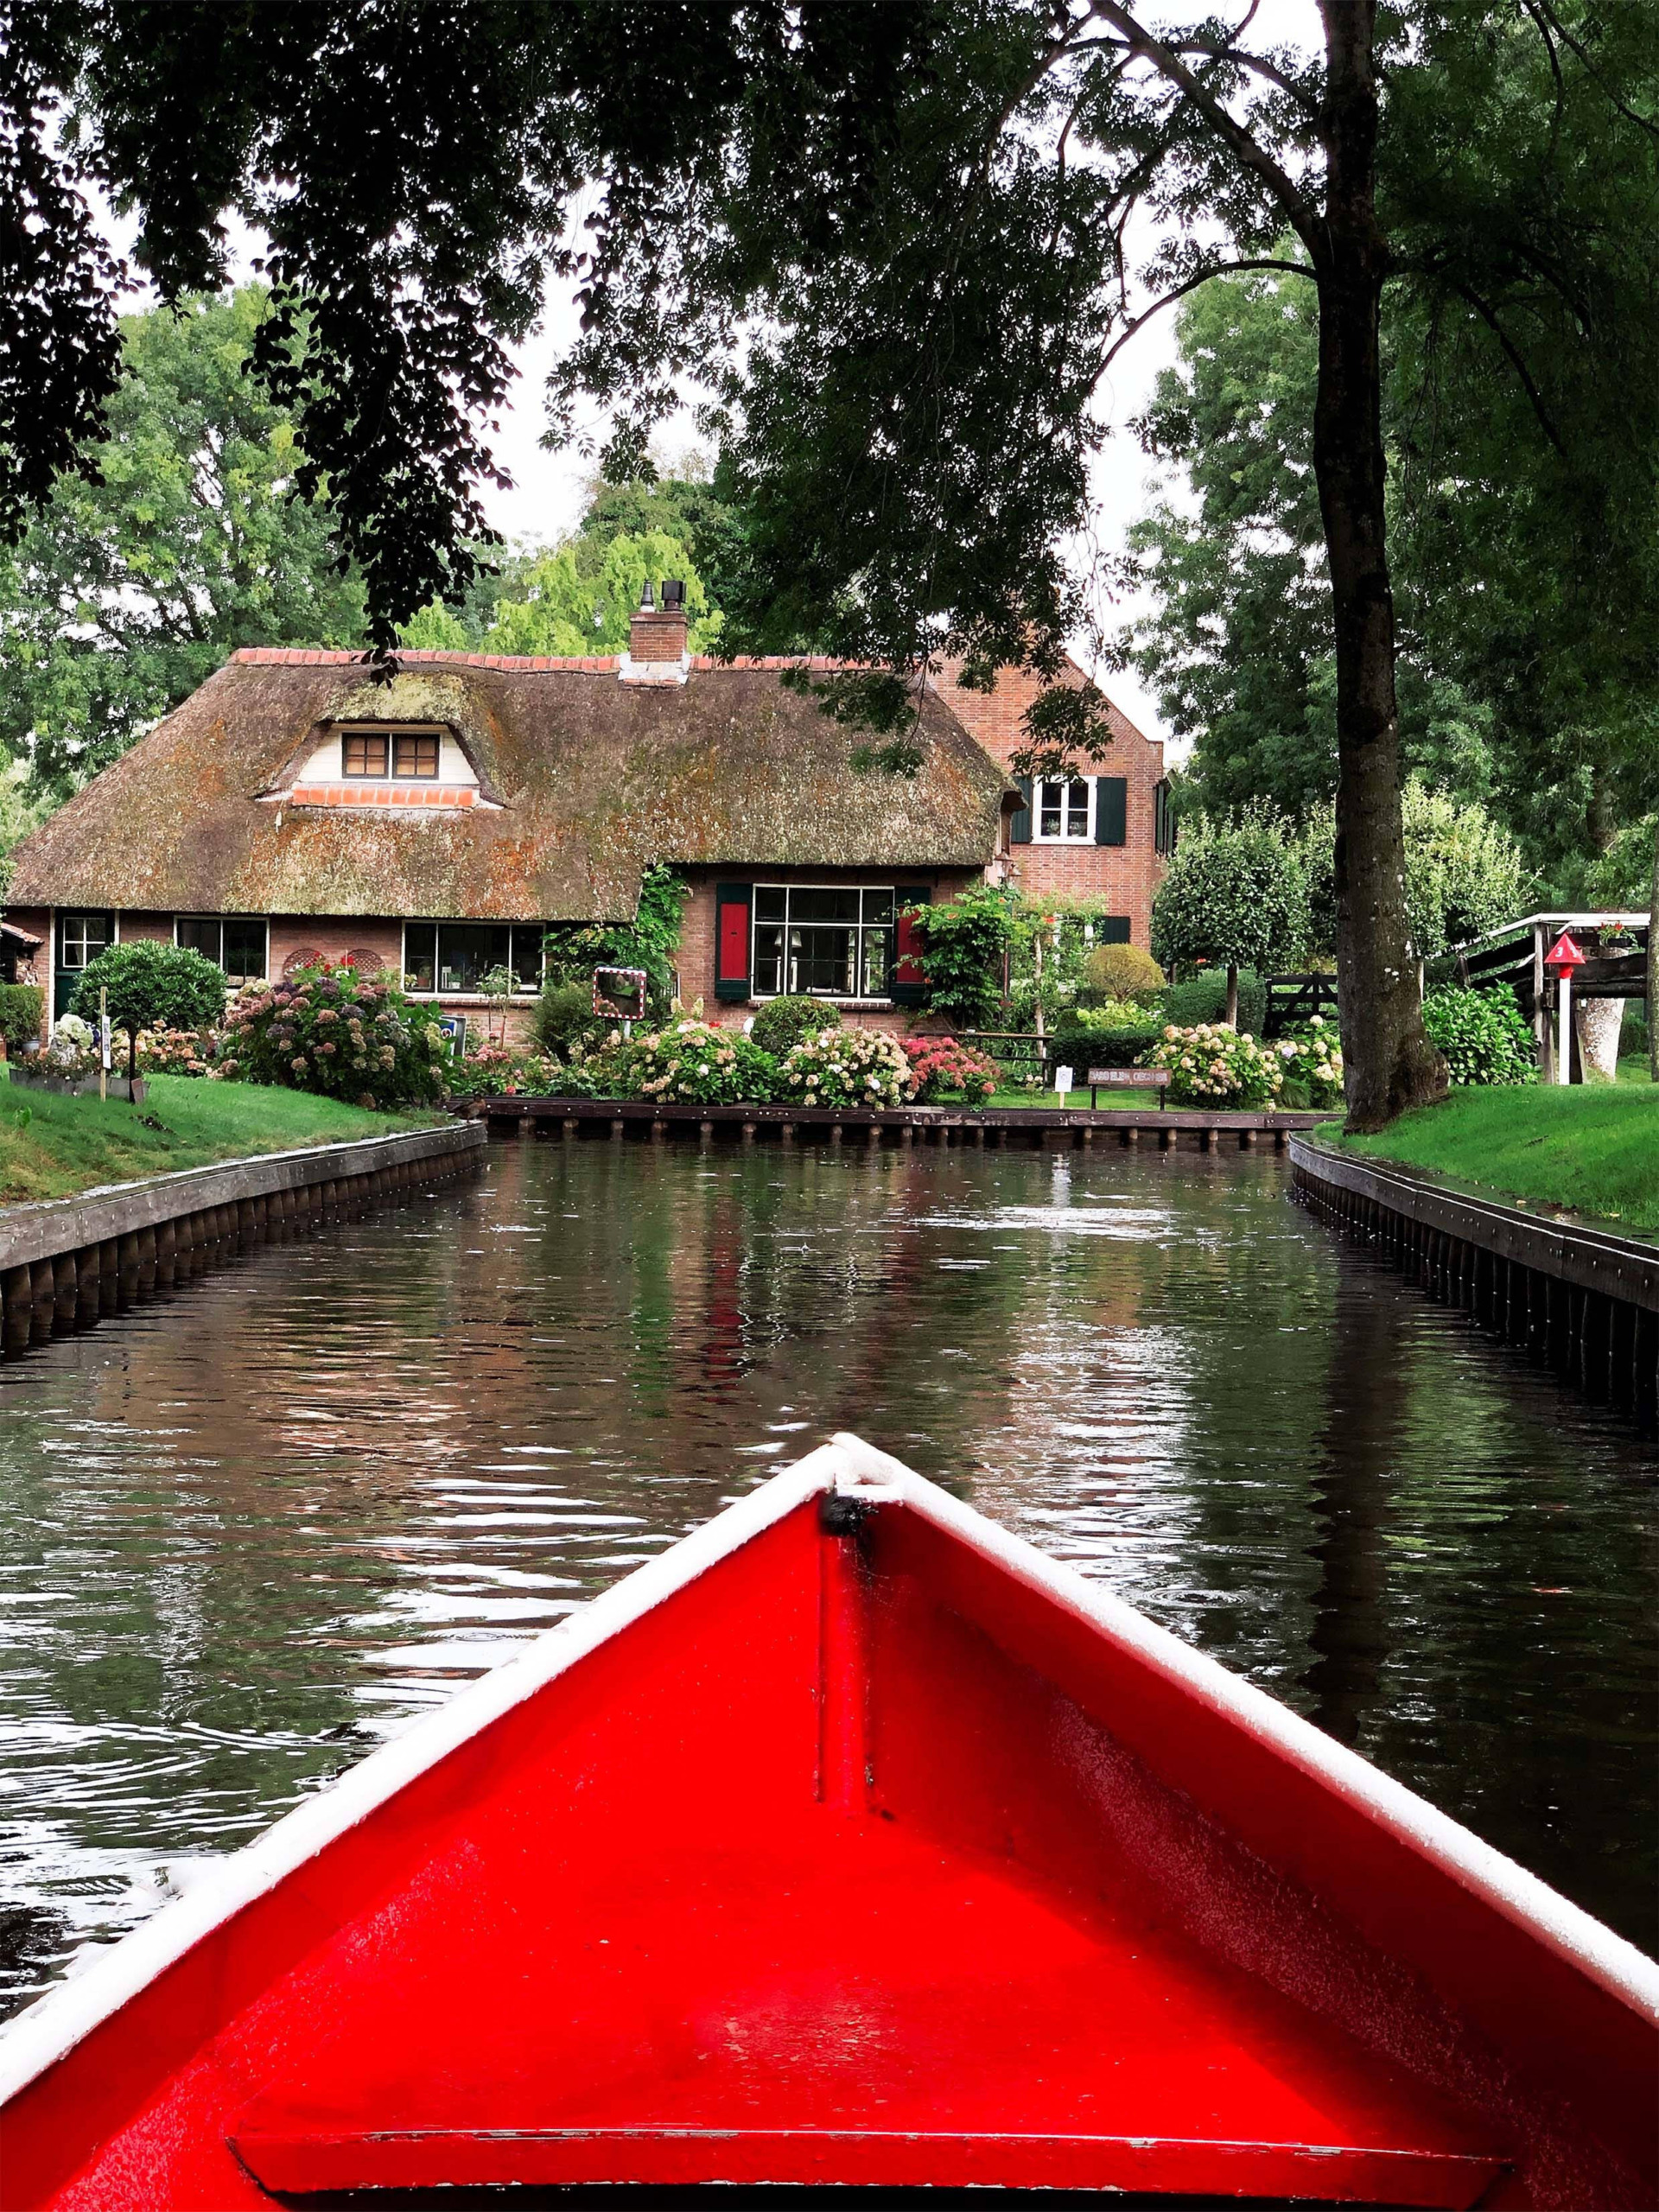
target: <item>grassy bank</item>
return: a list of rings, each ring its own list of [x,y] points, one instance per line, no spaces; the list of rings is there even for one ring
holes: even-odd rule
[[[0,1084],[0,1203],[57,1198],[93,1186],[206,1165],[219,1160],[379,1135],[426,1123],[433,1116],[375,1113],[296,1092],[162,1075],[151,1079],[148,1100],[137,1107],[121,1102],[60,1096]]]
[[[1342,1139],[1345,1148],[1441,1173],[1465,1183],[1482,1185],[1497,1195],[1561,1205],[1632,1227],[1659,1230],[1659,1090],[1644,1082],[1625,1082],[1615,1085],[1459,1090],[1444,1103],[1406,1116],[1378,1136]]]

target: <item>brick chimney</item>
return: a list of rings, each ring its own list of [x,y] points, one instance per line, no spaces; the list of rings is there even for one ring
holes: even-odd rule
[[[661,607],[657,606],[650,580],[644,584],[641,601],[631,619],[629,651],[619,673],[624,682],[680,683],[685,682],[688,625],[683,581],[666,580],[661,584]]]

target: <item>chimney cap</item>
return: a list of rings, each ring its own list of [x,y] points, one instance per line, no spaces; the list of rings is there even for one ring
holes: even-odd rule
[[[684,607],[686,587],[683,580],[667,579],[663,581],[661,587],[662,605],[664,610]]]
[[[652,585],[648,575],[643,584],[639,607],[641,610],[653,609],[654,605]]]

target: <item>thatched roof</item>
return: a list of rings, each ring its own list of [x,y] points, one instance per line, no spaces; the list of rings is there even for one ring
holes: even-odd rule
[[[653,861],[747,867],[980,868],[993,855],[1006,779],[939,698],[928,696],[920,720],[923,764],[914,777],[852,770],[849,733],[779,680],[783,662],[695,663],[684,685],[623,684],[611,660],[556,661],[407,652],[390,684],[372,683],[362,661],[345,653],[246,649],[16,849],[10,903],[159,911],[402,915],[510,919],[614,919],[632,914],[643,867]],[[411,814],[283,804],[283,793],[332,722],[444,723],[454,730],[497,807]]]

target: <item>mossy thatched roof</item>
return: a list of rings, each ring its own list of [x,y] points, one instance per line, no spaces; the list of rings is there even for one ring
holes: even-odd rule
[[[245,650],[16,849],[10,903],[142,910],[601,920],[632,915],[644,866],[654,861],[746,867],[982,868],[993,855],[1007,779],[937,696],[925,700],[918,734],[924,761],[915,776],[853,770],[849,734],[780,680],[783,663],[696,664],[684,686],[623,684],[609,661],[558,662],[409,652],[389,684],[372,683],[362,662],[345,653]],[[332,722],[340,721],[443,723],[454,728],[499,807],[410,814],[284,804],[281,794]]]

